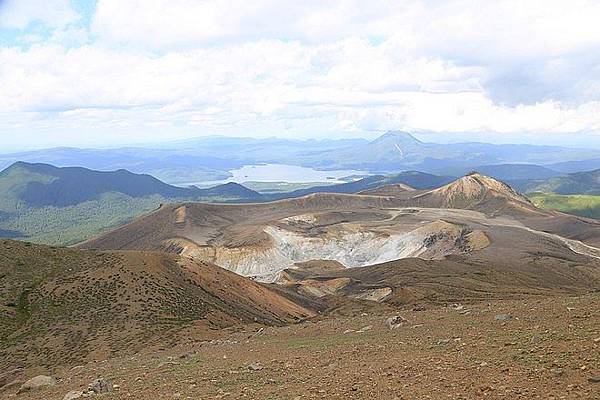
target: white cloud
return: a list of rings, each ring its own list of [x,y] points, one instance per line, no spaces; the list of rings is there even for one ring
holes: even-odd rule
[[[121,127],[140,132],[155,129],[178,132],[182,129],[200,133],[303,135],[395,129],[446,132],[553,132],[600,131],[600,23],[600,3],[589,1],[499,1],[482,3],[473,1],[376,1],[367,3],[357,0],[286,2],[271,0],[242,1],[152,0],[98,0],[89,35],[82,27],[60,27],[47,42],[34,44],[29,49],[0,48],[0,108],[20,117],[19,129],[51,129],[64,131]],[[13,118],[0,124],[4,131],[16,126]]]
[[[36,0],[4,0],[0,2],[0,28],[7,28],[24,29],[31,23],[37,21],[49,27],[53,28],[62,27],[78,19],[78,15],[71,7],[69,0],[46,0],[42,1]]]

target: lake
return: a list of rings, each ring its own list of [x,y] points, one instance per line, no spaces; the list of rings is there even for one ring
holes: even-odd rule
[[[355,175],[369,175],[367,171],[353,170],[340,170],[322,171],[311,168],[291,165],[279,164],[261,164],[259,165],[247,165],[237,169],[229,171],[233,176],[225,180],[196,183],[197,186],[207,187],[230,182],[242,183],[247,181],[268,182],[285,182],[294,183],[313,182],[344,183],[340,178]]]

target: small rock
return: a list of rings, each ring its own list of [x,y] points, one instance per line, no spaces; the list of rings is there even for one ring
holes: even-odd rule
[[[398,315],[390,317],[386,320],[386,324],[388,328],[392,330],[398,328],[403,324],[408,321],[403,317],[399,315]]]
[[[363,333],[372,329],[372,327],[373,326],[370,325],[366,326],[357,331],[357,333]]]
[[[343,333],[343,334],[347,334],[355,332],[354,330],[350,329],[346,329]]]
[[[264,367],[258,362],[253,362],[247,366],[247,370],[248,369],[252,371],[258,371],[263,369]]]
[[[111,392],[113,388],[113,385],[109,382],[102,378],[99,378],[94,381],[88,385],[88,392],[93,392],[97,394]]]
[[[507,321],[511,319],[512,317],[510,315],[506,314],[498,314],[496,315],[495,316],[495,320],[498,321]]]
[[[600,383],[600,376],[592,376],[594,377],[589,377],[588,380],[589,383]]]
[[[43,375],[39,375],[26,381],[19,389],[18,393],[20,393],[45,387],[51,386],[55,386],[57,382],[55,378],[48,376]]]
[[[69,391],[63,398],[63,400],[73,400],[78,399],[82,397],[84,393],[81,391],[71,390],[73,391]]]

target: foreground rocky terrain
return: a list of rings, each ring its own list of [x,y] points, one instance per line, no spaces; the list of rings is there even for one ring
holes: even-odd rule
[[[174,348],[142,352],[134,355],[41,371],[57,379],[56,385],[17,395],[18,386],[1,393],[2,398],[37,399],[62,399],[67,392],[85,390],[94,379],[103,378],[114,387],[100,398],[121,399],[208,399],[229,398],[270,399],[350,398],[425,399],[600,399],[600,292],[575,297],[533,297],[517,300],[504,300],[413,309],[381,308],[365,310],[353,316],[319,318],[286,327],[266,328],[247,326],[225,332],[218,340],[204,341],[194,337]],[[401,316],[406,320],[391,329],[386,322],[391,316]]]

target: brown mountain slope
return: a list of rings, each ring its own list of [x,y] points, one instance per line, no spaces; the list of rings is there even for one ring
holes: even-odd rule
[[[473,173],[441,188],[427,191],[398,190],[392,195],[356,195],[322,194],[262,204],[227,205],[192,203],[166,206],[119,229],[83,244],[85,248],[154,250],[171,252],[211,262],[245,276],[254,276],[265,281],[277,280],[276,274],[294,264],[314,260],[334,260],[347,267],[366,266],[404,258],[438,259],[453,255],[480,251],[489,246],[493,252],[497,240],[487,240],[496,231],[504,233],[514,248],[523,248],[526,244],[519,239],[521,232],[529,230],[537,241],[545,243],[552,234],[596,246],[600,245],[600,223],[559,213],[539,210],[507,185],[494,179]],[[597,254],[600,250],[584,247],[580,252]],[[577,252],[582,243],[570,242],[571,250]],[[508,254],[516,265],[522,261]],[[553,236],[552,241],[561,242],[563,238]]]
[[[451,208],[476,210],[490,215],[527,214],[539,212],[528,199],[518,193],[508,185],[495,179],[476,173],[472,173],[446,185],[411,197],[409,201],[412,205],[436,208]]]
[[[487,233],[493,245],[476,252],[448,256],[443,259],[429,260],[409,258],[358,268],[316,268],[313,263],[309,269],[301,265],[282,271],[279,282],[289,289],[316,298],[327,295],[334,295],[358,298],[368,298],[397,306],[443,304],[458,302],[472,302],[496,299],[521,298],[531,296],[579,295],[600,290],[600,258],[574,252],[563,242],[553,237],[541,237],[537,234],[526,230],[499,226]]]
[[[99,358],[122,351],[134,351],[157,344],[168,345],[188,336],[203,339],[215,337],[224,328],[243,323],[257,323],[267,325],[282,325],[313,315],[310,311],[262,285],[210,264],[198,262],[170,254],[130,252],[100,252],[55,248],[5,240],[0,243],[0,368],[18,364],[53,365],[79,361],[89,358]]]
[[[525,198],[500,181],[477,174],[471,174],[443,187],[427,191],[420,191],[383,187],[381,191],[373,190],[369,195],[317,194],[298,198],[267,203],[232,205],[193,203],[164,206],[160,209],[109,233],[81,244],[82,248],[164,250],[167,239],[182,238],[201,246],[225,245],[230,246],[268,244],[269,237],[264,231],[264,227],[285,218],[301,215],[339,211],[356,212],[362,210],[376,210],[411,207],[468,209],[481,212],[491,217],[502,216],[525,220],[545,226],[544,220],[560,219],[562,225],[569,225],[570,237],[577,237],[577,230],[590,230],[588,221],[538,209]],[[561,234],[564,229],[560,226],[554,233]],[[594,234],[583,235],[588,240]]]
[[[267,328],[257,333],[238,332],[213,343],[184,344],[164,351],[145,351],[135,357],[118,357],[103,363],[89,363],[76,370],[57,371],[54,375],[61,381],[57,386],[18,395],[18,400],[62,399],[68,391],[85,389],[94,378],[103,377],[119,387],[111,393],[92,398],[105,400],[222,399],[433,399],[487,399],[491,400],[574,399],[597,400],[600,365],[599,325],[600,293],[576,297],[544,297],[483,302],[423,309],[419,307],[326,319],[284,327]],[[396,314],[407,320],[396,329],[389,329],[385,321]],[[9,400],[17,393],[17,387],[3,393]],[[260,366],[250,370],[249,365]]]
[[[570,215],[555,211],[538,209],[525,197],[503,182],[490,177],[474,172],[449,184],[433,190],[412,192],[403,190],[388,189],[384,187],[370,191],[370,195],[378,195],[386,197],[393,196],[393,202],[398,206],[408,207],[447,208],[471,210],[481,212],[492,218],[497,217],[511,218],[530,228],[544,232],[548,232],[560,235],[566,238],[578,240],[600,248],[600,221],[592,219]]]
[[[307,213],[342,210],[371,210],[393,206],[392,200],[384,197],[376,196],[320,193],[297,198],[257,204],[227,204],[189,203],[166,205],[161,208],[109,233],[80,244],[80,248],[117,249],[164,250],[164,240],[175,238],[186,238],[198,244],[250,245],[264,243],[268,238],[263,229],[265,225],[284,218]]]
[[[399,183],[395,184],[391,184],[382,186],[372,189],[365,190],[358,193],[359,194],[369,195],[384,196],[396,196],[401,193],[414,191],[417,190],[405,184]]]

